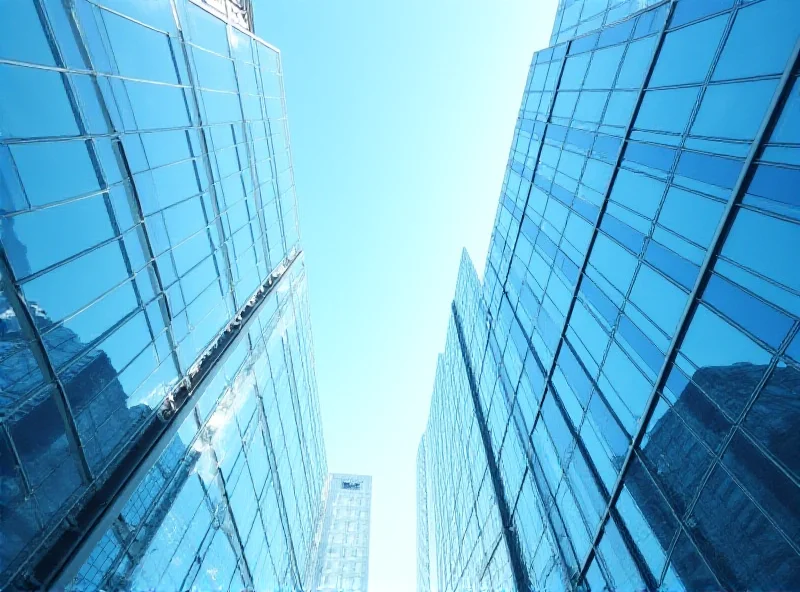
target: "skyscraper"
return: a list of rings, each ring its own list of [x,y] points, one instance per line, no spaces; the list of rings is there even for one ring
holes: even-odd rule
[[[466,255],[462,259],[444,351],[439,358],[428,423],[417,464],[427,520],[420,519],[420,578],[437,592],[467,590],[799,589],[800,577],[800,277],[794,260],[800,241],[800,81],[800,4],[791,0],[561,1],[549,49],[534,54],[515,131],[482,283]]]
[[[250,4],[247,0],[129,0],[77,1],[23,0],[0,7],[0,533],[0,589],[61,589],[256,590],[299,589],[311,570],[327,472],[318,407],[303,257],[300,245],[279,52],[253,34]]]
[[[323,520],[322,520],[315,567],[309,587],[310,592],[366,592],[368,588],[370,520],[371,514],[372,480],[370,476],[346,474],[331,474],[329,479]]]

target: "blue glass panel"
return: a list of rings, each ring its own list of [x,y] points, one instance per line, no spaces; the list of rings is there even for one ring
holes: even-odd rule
[[[659,372],[664,361],[664,356],[652,342],[627,316],[623,315],[620,319],[618,326],[618,332],[622,337],[635,351],[653,372]]]
[[[732,84],[713,85],[708,87],[701,102],[699,110],[690,132],[694,135],[747,140],[752,140],[759,129],[777,85],[776,79]]]
[[[665,184],[648,176],[620,169],[615,179],[611,194],[611,199],[628,207],[649,218],[654,217],[662,200]],[[629,144],[625,154],[633,147]]]
[[[690,525],[698,545],[725,589],[747,589],[755,587],[766,589],[790,589],[800,577],[800,557],[754,504],[752,500],[731,478],[721,467],[717,466],[712,473],[692,512]],[[720,503],[728,510],[726,520],[720,520],[719,513]],[[746,536],[729,536],[733,533],[747,533]]]
[[[715,274],[710,278],[703,295],[704,300],[775,349],[779,347],[794,322],[792,319],[760,300],[740,289],[734,284]]]
[[[729,17],[727,14],[717,17],[668,33],[665,38],[649,83],[650,87],[702,82],[707,75]]]
[[[595,51],[592,55],[592,59],[584,83],[584,88],[589,88],[606,89],[611,88],[619,68],[622,56],[625,49],[624,45],[617,46]]]
[[[741,171],[742,161],[685,151],[680,156],[675,174],[701,182],[699,190],[717,194],[713,189],[704,189],[705,184],[728,189],[733,187]],[[721,197],[727,197],[729,192],[721,192]]]
[[[775,369],[745,417],[744,425],[748,432],[797,478],[800,474],[800,457],[796,454],[800,443],[800,432],[795,428],[800,417],[800,399],[797,395],[800,390],[800,369],[784,364],[780,364]]]
[[[770,142],[783,142],[800,144],[800,79],[796,78],[791,88],[790,93],[770,138]]]
[[[670,23],[670,27],[676,27],[689,22],[699,19],[699,18],[729,9],[735,4],[736,0],[705,0],[701,3],[694,0],[680,0],[674,10]]]
[[[653,174],[658,174],[663,177],[665,176],[657,171],[670,171],[674,163],[676,151],[670,148],[660,146],[631,142],[627,143],[624,155],[625,161],[641,165],[647,168]]]
[[[606,213],[601,223],[601,228],[618,242],[637,254],[640,252],[644,241],[644,235],[625,224],[610,214]]]
[[[652,477],[661,488],[670,504],[678,515],[683,515],[701,484],[705,473],[713,460],[707,448],[701,444],[676,413],[663,399],[659,398],[658,403],[649,421],[638,453],[643,463],[648,469]]]
[[[49,65],[56,65],[43,31],[34,4],[26,2],[8,2],[3,4],[3,17],[0,21],[0,58]]]
[[[64,199],[99,190],[100,186],[88,152],[86,143],[82,141],[65,141],[63,142],[23,143],[13,146],[12,154],[28,198],[32,205],[43,205]],[[54,173],[49,175],[40,174],[43,169]]]
[[[78,135],[79,132],[66,91],[62,75],[58,72],[27,67],[0,64],[0,131],[3,136],[24,138],[31,137],[64,136]]]
[[[606,28],[599,34],[598,47],[604,47],[620,43],[629,39],[636,23],[636,19],[629,19],[612,27]]]
[[[645,254],[645,260],[689,290],[693,288],[700,268],[665,247],[652,240],[648,244]]]
[[[734,222],[722,249],[722,255],[795,290],[800,290],[800,277],[794,264],[792,255],[800,242],[800,224],[794,223],[744,209],[740,209],[737,213]]]
[[[716,230],[724,208],[723,204],[694,193],[682,190],[671,186],[658,216],[658,223],[704,247],[708,246]]]
[[[178,80],[167,36],[142,26],[112,13],[104,12],[103,19],[119,74],[126,77],[177,84]]]
[[[679,133],[684,133],[697,99],[699,89],[694,87],[646,92],[636,118],[635,125],[637,129],[641,129]]]
[[[800,170],[796,169],[783,168],[761,164],[756,166],[746,193],[743,199],[743,203],[749,203],[759,207],[764,207],[775,211],[777,204],[768,204],[763,198],[786,204],[795,208],[800,208],[800,195],[796,189],[800,183]]]
[[[639,89],[642,85],[651,61],[656,41],[656,37],[653,36],[630,43],[626,52],[615,86],[618,88],[626,88]]]
[[[800,6],[793,0],[767,0],[740,9],[736,16],[731,30],[713,75],[714,80],[749,77],[768,74],[777,74],[783,71],[784,67],[800,33]],[[765,44],[763,36],[764,31],[769,31],[769,42]]]

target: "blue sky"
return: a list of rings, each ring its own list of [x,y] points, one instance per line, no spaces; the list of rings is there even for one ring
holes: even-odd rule
[[[281,49],[303,244],[308,267],[317,375],[330,471],[371,474],[374,480],[371,534],[370,591],[379,592],[409,591],[415,589],[416,541],[415,459],[418,440],[425,426],[437,355],[442,350],[461,249],[466,246],[481,272],[531,54],[548,44],[556,0],[433,0],[327,0],[256,0],[256,34]]]

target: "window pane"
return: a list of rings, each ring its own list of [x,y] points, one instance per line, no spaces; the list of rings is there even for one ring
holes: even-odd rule
[[[635,128],[678,133],[683,133],[696,102],[699,89],[695,87],[655,91],[648,91],[644,97],[635,122]]]
[[[619,88],[635,88],[637,89],[641,87],[650,62],[655,44],[656,37],[652,36],[629,44],[615,86]]]
[[[651,87],[690,83],[699,83],[705,79],[719,44],[722,33],[728,20],[728,14],[717,17],[667,34],[660,52],[649,84]]]
[[[78,135],[78,128],[66,92],[61,73],[28,67],[0,64],[0,134],[9,137],[33,137]]]
[[[724,206],[720,203],[697,194],[674,187],[670,187],[658,217],[658,223],[704,247],[708,246],[718,225]]]
[[[596,51],[593,55],[584,84],[584,88],[591,88],[606,89],[611,87],[619,67],[620,60],[626,45],[621,45]]]
[[[751,6],[741,8],[737,14],[732,28],[713,75],[714,80],[748,77],[767,74],[777,74],[782,72],[800,32],[800,4],[794,0],[766,0]]]
[[[800,240],[800,225],[740,208],[722,251],[722,255],[800,292],[800,275],[797,271],[795,256]]]
[[[777,80],[767,80],[734,84],[714,85],[707,88],[691,130],[692,135],[749,140],[754,138],[761,124],[777,84]]]

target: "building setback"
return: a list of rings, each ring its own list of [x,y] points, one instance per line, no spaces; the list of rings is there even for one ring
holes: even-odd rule
[[[3,4],[0,20],[0,505],[0,588],[23,590],[299,590],[311,569],[327,470],[318,408],[304,264],[300,245],[279,52],[253,34],[249,1],[222,0],[76,1],[28,0]]]
[[[314,572],[308,589],[312,592],[367,592],[368,588],[370,520],[371,515],[372,481],[370,476],[346,474],[330,474],[324,512],[321,527]]]
[[[800,81],[800,4],[791,0],[560,1],[550,48],[534,54],[520,110],[482,282],[464,253],[443,352],[439,357],[429,418],[418,456],[418,588],[420,592],[483,590],[797,590],[800,582],[800,279],[795,261],[800,239]]]

